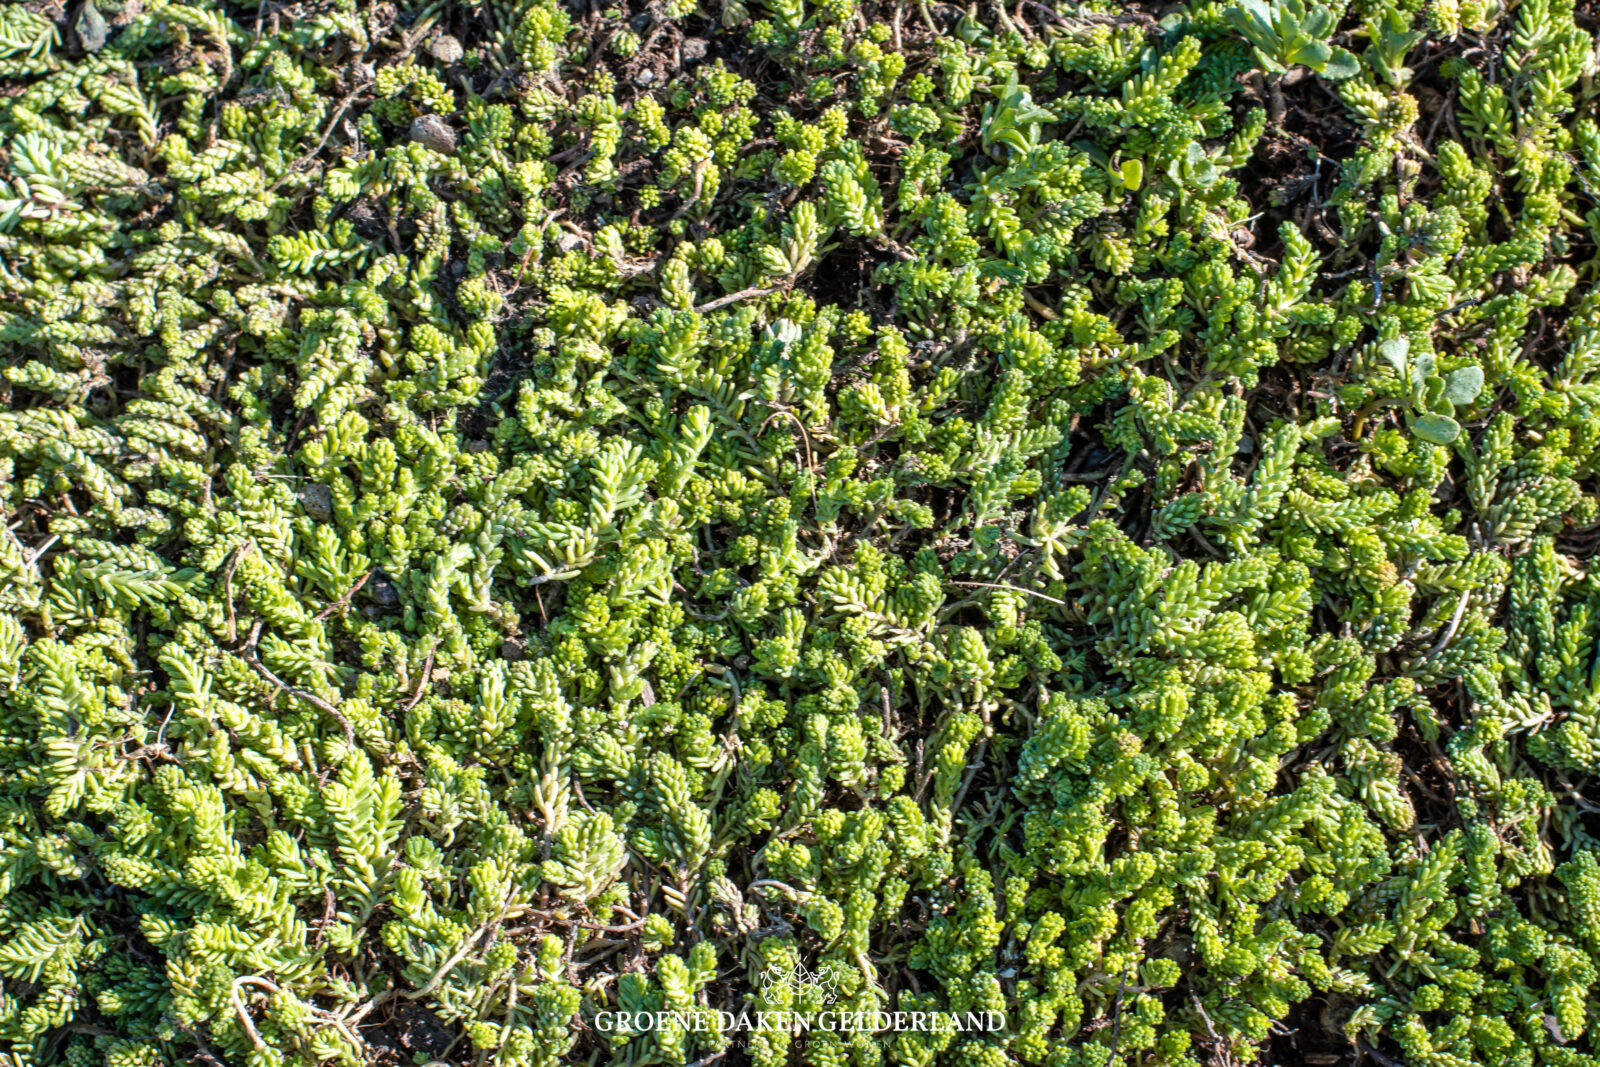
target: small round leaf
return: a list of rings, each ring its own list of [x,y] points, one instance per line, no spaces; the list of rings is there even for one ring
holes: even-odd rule
[[[1447,375],[1444,396],[1454,404],[1458,406],[1469,404],[1477,398],[1483,389],[1484,381],[1484,373],[1478,365],[1469,365],[1451,372]]]
[[[1429,414],[1416,418],[1412,424],[1412,430],[1419,439],[1438,445],[1448,445],[1458,437],[1460,432],[1460,425],[1452,417],[1436,414]]]

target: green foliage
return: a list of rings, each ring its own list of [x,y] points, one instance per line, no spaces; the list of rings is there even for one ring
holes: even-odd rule
[[[1228,20],[1253,44],[1256,58],[1266,70],[1280,72],[1297,65],[1303,65],[1329,78],[1350,78],[1359,72],[1357,58],[1347,50],[1327,43],[1343,13],[1343,3],[1331,8],[1320,4],[1308,5],[1298,0],[1240,0],[1226,10]]]
[[[1408,360],[1409,343],[1404,337],[1386,342],[1379,346],[1379,354],[1409,387],[1409,401],[1413,414],[1408,423],[1413,433],[1422,440],[1438,445],[1449,445],[1460,436],[1460,424],[1454,417],[1457,407],[1465,407],[1477,399],[1483,389],[1484,377],[1482,368],[1475,364],[1465,364],[1442,378],[1434,373],[1434,358],[1431,353],[1421,353],[1413,360]]]
[[[19,1064],[612,1064],[1164,1066],[1252,1061],[1291,1024],[1408,1065],[1600,1064],[1600,870],[1590,781],[1600,772],[1600,311],[1593,25],[1566,0],[1220,4],[973,7],[794,0],[573,7],[546,0],[280,7],[146,2],[0,8],[0,494],[0,1054]],[[1005,1013],[995,1033],[722,1033],[723,1013],[822,1010]],[[679,1013],[663,1027],[597,1027],[599,1011]]]

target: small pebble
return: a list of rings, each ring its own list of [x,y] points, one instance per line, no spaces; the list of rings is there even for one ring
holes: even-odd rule
[[[389,577],[380,572],[375,572],[367,587],[374,603],[383,608],[391,608],[398,607],[400,603],[400,595],[397,587]]]
[[[298,496],[302,507],[309,518],[318,523],[327,523],[333,520],[333,503],[330,487],[321,483],[310,483],[299,490]]]
[[[708,49],[708,42],[704,39],[696,37],[687,37],[680,44],[681,57],[684,62],[698,62],[706,57]]]
[[[106,21],[92,0],[86,0],[76,24],[75,29],[81,47],[87,52],[97,52],[107,44],[108,33]]]
[[[455,152],[457,141],[455,132],[439,115],[421,115],[414,120],[410,129],[410,139],[442,155],[449,155]]]
[[[644,68],[634,75],[633,82],[640,87],[645,87],[652,84],[657,80],[657,76],[654,70],[650,68]]]
[[[464,50],[459,40],[453,36],[446,34],[433,39],[428,46],[429,53],[438,61],[445,64],[452,64],[460,61],[464,54]]]

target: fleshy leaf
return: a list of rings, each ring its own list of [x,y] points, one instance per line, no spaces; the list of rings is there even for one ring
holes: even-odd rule
[[[1439,445],[1449,445],[1460,435],[1460,424],[1450,416],[1435,414],[1428,414],[1416,418],[1411,425],[1413,433],[1422,440]]]
[[[1379,347],[1379,354],[1395,371],[1398,376],[1404,378],[1406,373],[1407,358],[1409,350],[1409,342],[1405,337],[1384,341]]]
[[[1318,71],[1325,77],[1337,80],[1347,79],[1359,73],[1360,65],[1356,56],[1342,47],[1332,46],[1330,50],[1330,56]]]
[[[1481,394],[1484,383],[1484,374],[1480,366],[1473,364],[1452,371],[1447,375],[1443,396],[1453,404],[1460,406],[1472,403]]]

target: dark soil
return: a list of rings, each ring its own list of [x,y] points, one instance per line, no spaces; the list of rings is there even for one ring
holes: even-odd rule
[[[454,1027],[448,1027],[431,1012],[412,1001],[400,999],[391,1002],[393,1010],[381,1009],[385,1016],[376,1026],[362,1027],[362,1036],[369,1046],[372,1063],[377,1067],[415,1063],[418,1058],[464,1066],[471,1063],[476,1053],[468,1052],[454,1059],[446,1058],[446,1053],[452,1046],[465,1047],[464,1043],[455,1041]]]
[[[1342,1033],[1342,1024],[1356,1005],[1335,993],[1311,998],[1296,1005],[1282,1025],[1268,1041],[1259,1061],[1260,1067],[1350,1067],[1378,1062],[1368,1058],[1364,1048],[1353,1043]],[[1213,1058],[1211,1067],[1223,1067],[1226,1061]]]

